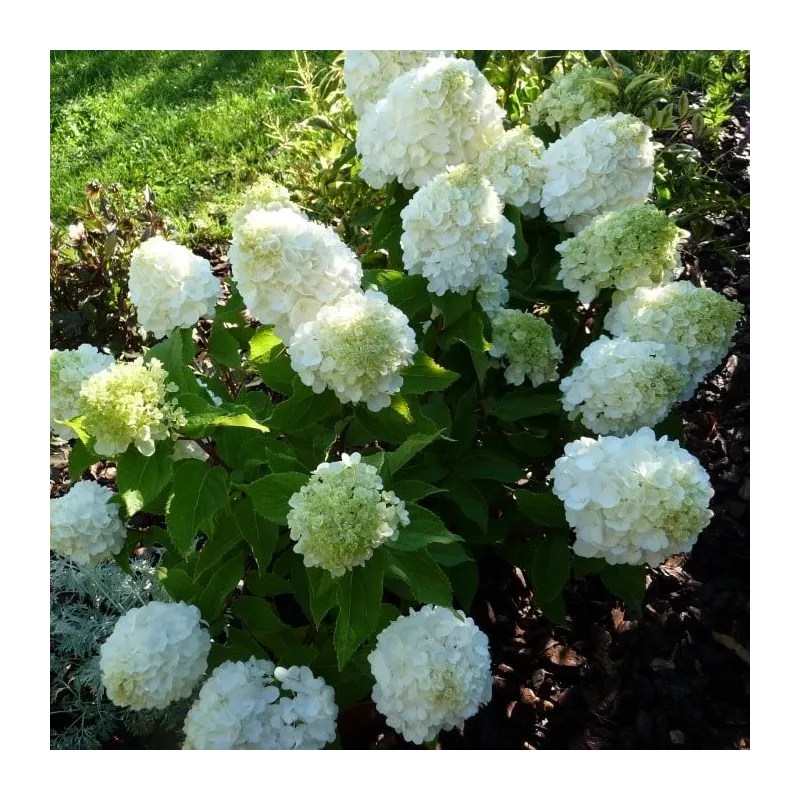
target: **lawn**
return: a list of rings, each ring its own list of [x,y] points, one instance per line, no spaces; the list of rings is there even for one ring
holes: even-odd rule
[[[62,225],[70,221],[69,208],[84,201],[84,185],[93,178],[105,183],[120,182],[126,189],[140,191],[147,183],[155,191],[158,204],[183,232],[201,232],[213,238],[218,219],[244,184],[277,167],[273,126],[283,126],[304,116],[301,92],[293,88],[294,51],[51,51],[51,218]],[[321,68],[332,61],[337,51],[306,51],[313,66]]]

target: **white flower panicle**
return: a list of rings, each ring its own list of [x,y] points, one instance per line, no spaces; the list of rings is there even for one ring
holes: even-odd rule
[[[464,294],[477,287],[494,274],[505,270],[507,258],[514,253],[514,225],[503,216],[503,205],[496,191],[475,165],[460,165],[438,175],[419,190],[401,212],[403,231],[401,238],[404,266],[409,275],[421,274],[428,280],[428,291],[440,296],[449,291]]]
[[[508,302],[510,297],[507,280],[502,273],[496,272],[486,277],[478,286],[477,295],[477,299],[480,306],[490,318],[494,317],[500,309],[504,307]]]
[[[522,125],[504,132],[491,147],[480,154],[477,162],[480,172],[487,178],[497,192],[503,202],[518,207],[524,216],[533,217],[538,216],[541,190],[545,180],[545,170],[540,160],[545,148],[544,143],[532,133],[528,126]]]
[[[141,357],[133,362],[116,362],[105,370],[90,377],[82,386],[80,394],[80,411],[83,417],[83,426],[89,435],[95,437],[94,450],[98,455],[111,457],[125,452],[131,443],[144,455],[152,455],[155,450],[155,442],[169,437],[174,430],[184,425],[186,421],[184,413],[175,398],[167,399],[168,392],[177,392],[178,387],[167,381],[168,375],[158,360],[154,358],[145,363]]]
[[[273,211],[283,208],[290,208],[304,217],[303,213],[299,208],[290,198],[290,194],[288,190],[267,176],[263,176],[244,191],[240,199],[240,203],[230,218],[231,229],[235,230],[244,223],[248,214],[252,211],[258,209]]]
[[[575,555],[588,558],[599,557],[611,564],[658,565],[671,555],[689,551],[713,515],[708,507],[713,493],[708,475],[696,458],[665,436],[657,439],[651,428],[642,428],[630,436],[614,437],[582,438],[566,445],[564,456],[557,459],[551,475],[554,494],[564,503],[567,520],[576,532]]]
[[[587,305],[604,289],[614,287],[621,290],[629,290],[642,286],[656,286],[672,279],[672,271],[680,265],[680,248],[688,234],[682,230],[664,213],[651,205],[627,207],[595,218],[574,237],[555,246],[561,257],[559,278],[567,289],[578,292],[580,301]]]
[[[309,482],[290,498],[288,520],[291,539],[296,542],[294,551],[303,555],[305,567],[319,567],[338,577],[355,567],[364,565],[376,549],[386,542],[398,538],[400,527],[409,525],[409,516],[404,503],[392,492],[383,491],[383,484],[375,467],[361,462],[360,453],[343,454],[340,461],[320,464],[311,475]]]
[[[492,318],[492,342],[491,355],[504,358],[507,363],[505,376],[508,383],[519,386],[528,378],[533,387],[558,379],[557,367],[562,357],[562,351],[554,340],[552,329],[545,320],[532,314],[515,309],[502,309]]]
[[[105,369],[114,362],[113,356],[102,353],[89,344],[82,344],[75,350],[50,350],[50,409],[51,431],[64,440],[76,439],[76,434],[72,429],[56,420],[67,421],[76,418],[80,411],[79,403],[80,391],[83,382],[93,375]]]
[[[369,105],[380,100],[393,80],[404,73],[425,63],[428,58],[452,55],[452,51],[422,50],[345,50],[343,73],[345,85],[345,95],[351,100],[357,116],[362,116]]]
[[[473,62],[449,57],[429,58],[424,64],[397,77],[388,87],[384,96],[376,103],[367,107],[357,132],[356,147],[362,163],[361,176],[372,188],[381,188],[395,178],[407,189],[422,186],[450,165],[475,162],[481,152],[489,147],[503,132],[502,120],[506,113],[498,106],[495,91]]]
[[[371,696],[379,712],[385,716],[389,726],[401,734],[406,740],[417,744],[434,739],[440,731],[460,727],[491,699],[492,682],[488,639],[469,617],[444,607],[427,605],[395,620],[378,635],[376,647],[367,659],[376,682]]]
[[[338,709],[334,701],[334,691],[323,679],[315,677],[308,667],[276,668],[272,662],[251,657],[247,662],[226,662],[217,667],[202,687],[196,700],[187,715],[184,727],[185,739],[183,749],[206,750],[304,750],[321,749],[335,738]]]
[[[613,76],[610,70],[576,65],[568,72],[561,74],[534,102],[531,107],[531,124],[535,126],[542,123],[546,124],[553,130],[565,135],[578,125],[592,118],[607,114],[613,110],[615,93],[604,81],[612,80]]]
[[[377,411],[391,404],[391,395],[401,390],[403,380],[400,370],[411,363],[418,346],[406,315],[390,304],[385,294],[370,289],[363,293],[353,292],[322,308],[313,320],[300,325],[291,339],[288,350],[292,366],[303,383],[318,393],[329,387],[342,403],[365,402],[370,410]]]
[[[132,609],[119,618],[112,633],[100,648],[100,666],[103,684],[110,700],[116,705],[136,710],[149,709],[162,709],[177,700],[189,697],[206,670],[211,641],[208,632],[202,625],[199,609],[191,604],[153,601],[143,606]]]
[[[50,500],[50,547],[53,551],[82,565],[99,563],[109,559],[121,551],[126,537],[125,527],[119,516],[119,505],[108,503],[114,495],[112,490],[93,481],[79,481],[73,485],[65,495]]]
[[[572,373],[561,380],[562,404],[571,421],[579,418],[587,428],[596,434],[629,434],[641,427],[651,427],[664,419],[685,385],[685,380],[672,357],[671,348],[656,342],[636,342],[625,339],[612,339],[603,336],[585,348],[581,355],[582,362]]]
[[[136,309],[139,323],[158,338],[166,337],[174,328],[191,328],[200,318],[213,316],[220,289],[220,281],[213,275],[209,261],[193,253],[188,248],[155,235],[133,251],[131,257],[128,284],[130,298]]]
[[[284,208],[272,211],[257,209],[248,213],[243,223],[235,229],[229,254],[233,277],[251,314],[263,323],[273,325],[277,335],[287,343],[296,328],[314,318],[321,307],[333,302],[345,294],[359,289],[363,270],[355,255],[331,229],[307,219],[292,209]]]
[[[654,171],[654,152],[651,129],[634,116],[620,113],[588,120],[554,143],[543,153],[541,161],[546,170],[546,179],[542,189],[541,207],[550,221],[566,221],[569,228],[576,230],[595,216],[630,205],[643,204],[652,190]]]
[[[709,288],[699,288],[685,280],[653,288],[638,288],[630,294],[616,294],[611,308],[605,319],[605,327],[615,336],[626,337],[636,341],[657,341],[669,345],[687,382],[679,399],[689,400],[699,384],[725,357],[743,310],[742,303],[730,300]]]

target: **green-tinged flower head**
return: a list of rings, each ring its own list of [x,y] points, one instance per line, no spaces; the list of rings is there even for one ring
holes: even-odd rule
[[[577,65],[569,71],[557,77],[554,81],[533,103],[531,109],[531,125],[544,123],[554,130],[558,130],[562,136],[588,119],[614,111],[614,90],[605,82],[613,80],[613,76],[609,68],[594,68]]]
[[[527,377],[534,387],[549,381],[558,380],[557,367],[563,353],[554,340],[552,330],[545,320],[532,314],[515,309],[501,309],[492,320],[493,340],[490,355],[504,357],[508,365],[505,371],[506,381],[519,387]]]
[[[242,226],[248,214],[252,211],[258,209],[273,211],[282,208],[289,208],[301,214],[299,207],[291,201],[288,189],[280,185],[267,176],[263,176],[244,191],[240,198],[240,204],[231,216],[230,221],[232,228],[238,228]]]
[[[689,399],[702,379],[719,364],[727,352],[732,338],[743,311],[742,303],[730,300],[709,288],[696,287],[686,280],[652,288],[638,288],[629,294],[617,293],[604,325],[615,336],[625,337],[637,341],[658,341],[671,347],[678,366],[688,381],[680,400]]]
[[[672,279],[672,270],[680,264],[680,248],[687,235],[665,214],[651,205],[625,207],[596,218],[572,238],[555,247],[562,254],[558,277],[568,289],[578,292],[581,302],[588,305],[603,289],[612,287],[622,290],[631,290],[640,286],[655,286]]]
[[[168,376],[158,359],[151,359],[146,365],[141,357],[133,362],[117,362],[104,371],[93,376],[82,385],[80,396],[80,409],[85,430],[95,438],[94,450],[98,455],[113,456],[124,453],[132,442],[143,455],[153,455],[156,441],[168,438],[173,430],[186,424],[185,416],[176,399],[167,397],[168,393],[177,391],[177,386],[167,382]]]
[[[404,503],[391,492],[383,491],[383,485],[375,467],[361,462],[360,454],[342,454],[341,461],[320,464],[312,474],[308,483],[290,498],[288,523],[292,540],[296,541],[295,551],[303,555],[305,567],[321,567],[337,578],[353,567],[364,565],[381,544],[398,536],[400,527],[410,523]]]

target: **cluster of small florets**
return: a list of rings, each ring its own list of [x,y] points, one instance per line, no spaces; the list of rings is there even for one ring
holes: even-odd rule
[[[528,126],[523,125],[505,132],[491,147],[480,154],[477,163],[480,171],[489,181],[497,192],[503,202],[518,207],[525,216],[532,217],[538,216],[542,185],[545,180],[545,171],[540,159],[545,147],[544,143],[532,134]]]
[[[190,328],[202,317],[213,316],[221,282],[212,273],[210,263],[187,248],[158,236],[153,236],[132,252],[128,281],[130,298],[136,309],[139,323],[158,338],[166,336],[175,328]]]
[[[514,227],[503,215],[503,205],[496,191],[475,165],[461,165],[440,174],[418,191],[401,213],[403,232],[401,239],[404,266],[409,275],[421,274],[428,280],[428,291],[440,296],[449,291],[464,294],[482,284],[486,278],[505,270],[507,257],[514,253]]]
[[[643,426],[653,426],[664,419],[683,388],[685,380],[672,357],[670,347],[652,341],[636,342],[625,339],[613,339],[603,336],[584,349],[581,355],[582,362],[572,373],[561,381],[562,405],[571,420],[579,418],[588,429],[597,434],[628,434]]]
[[[105,369],[114,362],[113,356],[102,353],[89,344],[82,344],[75,350],[50,350],[50,422],[52,432],[67,441],[77,436],[71,428],[55,421],[68,421],[78,416],[80,409],[79,402],[81,385],[91,376]]]
[[[414,333],[405,314],[390,304],[385,294],[374,290],[353,292],[322,308],[313,321],[300,325],[291,339],[288,350],[292,366],[303,383],[318,393],[330,387],[342,403],[365,402],[370,411],[377,411],[391,404],[391,395],[401,390],[403,380],[400,370],[411,363],[417,350]]]
[[[488,639],[470,618],[446,608],[428,605],[395,620],[378,635],[376,647],[367,659],[376,682],[371,696],[379,712],[385,716],[388,724],[408,741],[418,744],[433,740],[440,731],[459,727],[491,699],[492,683]]]
[[[393,80],[408,71],[424,64],[428,58],[451,55],[453,51],[421,50],[345,50],[343,73],[345,85],[345,95],[351,100],[357,116],[362,116],[369,106],[380,100]]]
[[[108,559],[120,552],[125,540],[125,528],[119,517],[119,505],[108,503],[114,495],[112,490],[93,481],[80,481],[72,486],[65,495],[50,500],[50,547],[53,551],[82,565],[99,563]]]
[[[588,120],[612,112],[614,93],[606,83],[614,77],[609,69],[600,69],[577,65],[569,71],[559,76],[534,102],[531,107],[531,125],[544,123],[563,136],[580,124]]]
[[[654,151],[650,128],[634,116],[620,113],[588,120],[554,143],[543,154],[541,160],[546,169],[546,180],[543,186],[541,205],[547,217],[553,221],[566,221],[570,230],[577,230],[589,222],[592,217],[627,206],[644,203],[652,190],[654,171]]]
[[[131,443],[145,456],[152,455],[155,450],[155,442],[168,438],[173,430],[186,424],[185,416],[176,399],[167,399],[167,393],[179,390],[175,384],[167,383],[168,374],[156,358],[145,363],[141,357],[133,362],[117,362],[84,382],[80,394],[80,411],[83,418],[83,426],[89,435],[95,437],[94,450],[98,455],[113,456],[123,453]]]
[[[545,320],[532,314],[515,309],[502,309],[492,318],[492,342],[491,355],[504,358],[507,363],[505,376],[508,383],[519,386],[528,378],[534,387],[558,379],[557,367],[562,357],[562,351],[554,341],[552,329]]]
[[[479,284],[476,296],[479,304],[486,314],[491,318],[495,316],[499,310],[505,306],[508,302],[510,297],[507,280],[503,274],[498,272],[494,272],[487,277]]]
[[[666,285],[652,288],[640,288],[626,295],[617,295],[605,321],[606,328],[615,336],[625,337],[637,341],[657,341],[671,346],[674,357],[687,382],[680,400],[690,399],[702,379],[717,366],[726,354],[744,306],[708,288],[699,288],[684,280]]]
[[[665,436],[657,440],[651,428],[642,428],[630,436],[616,437],[582,438],[566,445],[564,456],[558,459],[552,472],[553,491],[564,503],[567,520],[576,531],[575,554],[585,558],[601,557],[611,564],[646,564],[656,566],[675,553],[688,552],[713,515],[708,507],[713,493],[708,475],[696,458]]]
[[[233,276],[250,313],[263,323],[273,325],[278,336],[287,343],[295,329],[314,318],[321,307],[333,302],[346,293],[359,290],[362,273],[361,265],[354,254],[331,229],[307,219],[292,209],[285,208],[273,211],[257,209],[248,213],[243,223],[235,229],[229,255]]]
[[[110,700],[116,705],[135,709],[160,709],[179,699],[189,697],[206,670],[211,641],[208,632],[202,625],[199,609],[191,604],[153,601],[142,607],[132,609],[119,618],[111,635],[100,648],[100,665],[104,687]]]
[[[273,211],[283,208],[289,208],[303,215],[299,208],[290,198],[290,194],[288,190],[267,176],[263,176],[244,191],[240,199],[240,204],[232,214],[230,218],[230,223],[233,230],[241,226],[245,221],[248,214],[252,211],[258,209]]]
[[[387,541],[396,539],[401,526],[409,525],[409,517],[404,504],[393,492],[383,491],[383,484],[375,467],[362,462],[359,452],[351,455],[343,454],[340,461],[320,464],[311,475],[309,482],[290,498],[288,520],[291,539],[296,542],[295,551],[303,555],[305,567],[321,567],[337,578],[354,567],[364,565],[376,549]]]
[[[559,276],[566,288],[578,292],[580,301],[588,305],[602,289],[614,287],[621,290],[629,290],[643,286],[655,286],[672,279],[672,271],[680,265],[680,246],[687,235],[665,214],[651,205],[627,207],[595,218],[574,237],[555,246],[561,257]]]
[[[396,178],[407,189],[422,186],[450,165],[472,162],[503,133],[502,119],[505,113],[498,105],[495,90],[471,61],[446,57],[428,59],[424,64],[401,75],[390,84],[384,96],[376,103],[367,107],[358,130],[356,146],[362,162],[361,176],[372,188],[380,188]]]
[[[308,667],[293,666],[287,669],[275,666],[272,662],[251,657],[247,662],[226,662],[217,667],[203,686],[186,718],[184,729],[186,737],[183,749],[208,750],[305,750],[320,749],[335,739],[338,709],[334,701],[334,691],[323,679],[315,677]]]

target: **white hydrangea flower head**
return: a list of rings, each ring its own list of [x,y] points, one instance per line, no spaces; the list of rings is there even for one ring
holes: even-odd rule
[[[475,165],[464,165],[451,168],[437,176],[419,190],[401,212],[403,232],[401,238],[404,267],[410,275],[422,275],[428,280],[428,291],[439,296],[449,291],[465,295],[495,273],[505,271],[508,256],[514,253],[514,225],[503,216],[503,204],[495,190]]]
[[[672,349],[660,343],[648,341],[636,342],[624,338],[614,339],[602,336],[583,350],[580,365],[561,381],[562,405],[571,420],[580,418],[584,425],[595,434],[629,434],[642,427],[652,427],[664,419],[685,385],[685,379],[673,358]]]
[[[247,662],[226,662],[217,667],[204,684],[186,718],[184,727],[185,739],[183,749],[206,750],[270,750],[321,749],[335,738],[338,709],[334,701],[334,690],[322,679],[314,676],[309,667],[276,668],[272,662],[251,657]]]
[[[359,290],[362,273],[362,268],[354,253],[346,246],[332,229],[307,219],[292,209],[284,208],[272,211],[257,209],[248,213],[243,223],[235,229],[229,255],[233,277],[251,314],[263,323],[273,325],[277,335],[287,343],[298,326],[313,319],[320,308],[334,302],[344,294]]]
[[[406,72],[424,64],[429,57],[451,56],[453,51],[429,50],[345,50],[343,73],[345,85],[345,95],[351,100],[357,116],[361,117],[369,105],[375,103],[383,97],[387,89],[394,79]]]
[[[155,442],[169,437],[173,431],[186,423],[185,416],[176,399],[167,397],[168,393],[177,392],[178,387],[168,382],[168,375],[157,358],[145,363],[141,357],[133,362],[116,362],[105,370],[90,377],[82,386],[80,393],[80,411],[83,418],[83,426],[89,435],[95,437],[94,450],[98,455],[111,457],[125,452],[131,443],[144,455],[152,455],[155,450]]]
[[[50,350],[50,409],[51,431],[64,440],[76,439],[76,433],[68,426],[55,422],[55,420],[68,421],[78,416],[80,410],[79,406],[80,390],[83,382],[93,375],[104,370],[114,362],[114,357],[99,351],[89,344],[82,344],[75,350]]]
[[[497,141],[479,155],[477,163],[480,171],[489,181],[497,192],[503,202],[518,207],[524,216],[532,218],[537,216],[540,210],[541,190],[545,180],[545,170],[540,160],[546,146],[540,139],[533,135],[529,127],[524,124],[504,132]]]
[[[652,190],[654,173],[654,151],[651,129],[634,116],[619,113],[613,116],[605,116],[587,120],[551,145],[543,154],[541,160],[546,170],[546,179],[542,189],[541,206],[549,220],[556,222],[567,221],[569,229],[576,230],[595,216],[630,205],[644,204]]]
[[[519,386],[528,378],[533,387],[558,379],[557,367],[562,357],[562,351],[554,340],[552,329],[545,320],[533,314],[515,309],[501,309],[492,319],[492,347],[489,352],[492,356],[504,358],[507,364],[505,376],[508,383]]]
[[[418,744],[433,740],[441,730],[459,728],[491,699],[492,683],[488,638],[469,617],[444,607],[427,605],[395,620],[378,635],[376,647],[367,659],[376,682],[371,696],[379,712],[385,716],[388,724],[408,741]]]
[[[166,337],[174,328],[191,328],[201,318],[208,318],[213,316],[220,289],[220,281],[212,274],[210,262],[175,242],[155,236],[147,240],[132,252],[128,279],[129,297],[136,308],[139,323],[158,338]]]
[[[305,385],[318,393],[329,387],[342,403],[365,402],[370,410],[377,411],[391,404],[391,395],[401,390],[403,380],[400,370],[411,363],[417,350],[414,333],[405,314],[390,304],[386,295],[373,289],[363,293],[353,292],[322,308],[314,320],[300,325],[291,339],[288,349],[292,367]]]
[[[409,516],[403,501],[392,492],[383,491],[383,484],[376,467],[362,462],[359,452],[351,455],[342,454],[341,460],[320,464],[312,473],[308,483],[290,498],[288,520],[291,539],[296,542],[294,551],[303,555],[305,567],[321,567],[337,578],[354,567],[363,566],[379,546],[398,537],[400,528],[409,524]]]
[[[658,565],[671,555],[690,551],[712,516],[709,505],[713,492],[708,475],[695,457],[665,436],[657,440],[653,430],[645,427],[626,437],[600,436],[596,439],[582,438],[565,445],[565,455],[557,459],[550,476],[553,480],[553,492],[564,504],[567,521],[576,531],[575,554],[587,558],[599,557],[611,564]]]
[[[503,274],[498,272],[494,272],[482,281],[478,286],[477,297],[478,303],[487,315],[492,318],[496,315],[498,311],[508,303],[510,297],[507,280]]]
[[[531,107],[531,124],[535,126],[544,123],[563,136],[580,124],[592,118],[607,114],[614,109],[614,93],[602,81],[614,80],[610,69],[589,67],[578,64],[569,71],[558,76],[554,81],[534,102]]]
[[[119,516],[119,505],[108,503],[114,495],[112,490],[93,481],[79,481],[73,485],[65,495],[50,500],[50,549],[82,565],[99,563],[107,560],[121,551],[126,537],[125,527]]]
[[[681,400],[690,400],[699,384],[725,357],[743,310],[742,303],[730,300],[709,288],[698,288],[686,280],[652,288],[639,288],[628,294],[618,293],[605,320],[605,327],[615,336],[624,337],[637,341],[657,341],[671,346],[679,367],[687,381]]]
[[[422,186],[450,165],[475,162],[479,154],[502,135],[505,111],[498,106],[496,92],[472,61],[447,57],[429,58],[424,64],[397,77],[388,87],[383,97],[365,110],[357,134],[356,147],[362,163],[361,176],[372,188],[380,188],[396,178],[406,189]]]
[[[268,176],[263,176],[244,191],[240,198],[239,205],[230,217],[231,229],[235,230],[244,223],[248,214],[252,211],[258,209],[273,211],[285,208],[293,210],[301,216],[305,216],[298,206],[290,198],[290,194],[287,188],[277,183]]]
[[[200,610],[191,604],[153,601],[143,606],[132,609],[119,618],[112,633],[100,648],[100,666],[103,684],[109,698],[115,705],[135,710],[164,708],[174,701],[189,697],[206,671],[211,642],[208,631],[202,626]]]
[[[628,207],[596,217],[574,237],[555,246],[561,256],[559,278],[567,289],[578,292],[580,301],[586,306],[604,289],[613,287],[625,291],[642,286],[657,286],[672,279],[672,271],[681,265],[680,249],[688,234],[682,230],[663,212],[649,204]]]

